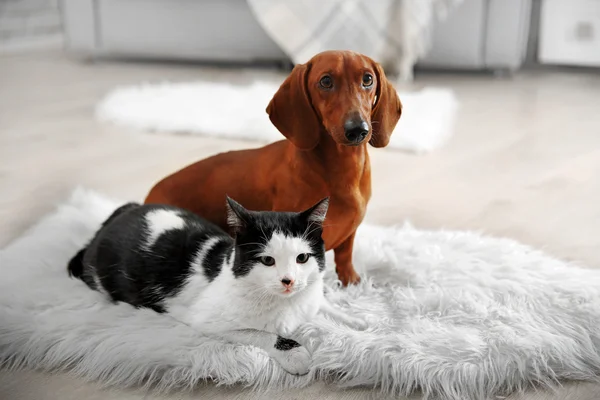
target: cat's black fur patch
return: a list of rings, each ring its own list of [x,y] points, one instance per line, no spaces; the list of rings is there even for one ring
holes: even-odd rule
[[[302,346],[297,342],[291,339],[287,339],[280,336],[279,335],[274,346],[277,350],[286,351],[290,350],[297,347],[298,347]]]
[[[218,276],[221,271],[224,261],[229,258],[230,252],[233,248],[231,241],[226,241],[222,240],[213,245],[211,249],[207,253],[204,260],[203,265],[204,276],[211,282]]]

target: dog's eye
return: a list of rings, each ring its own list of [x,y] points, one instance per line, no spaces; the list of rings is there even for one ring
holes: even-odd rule
[[[364,87],[369,87],[373,85],[373,77],[370,73],[366,73],[363,75],[362,82]]]
[[[266,266],[272,266],[275,264],[275,260],[273,257],[269,256],[263,256],[260,258],[260,262]]]
[[[325,76],[324,76],[320,79],[319,84],[322,88],[327,89],[331,89],[333,86],[333,81],[331,77],[327,75]]]
[[[307,262],[310,256],[308,253],[302,253],[298,255],[296,259],[296,262],[300,264],[303,264]]]

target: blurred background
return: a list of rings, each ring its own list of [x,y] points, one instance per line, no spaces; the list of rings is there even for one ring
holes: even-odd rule
[[[410,221],[419,228],[475,230],[515,239],[591,268],[600,266],[600,81],[600,1],[594,0],[113,0],[0,0],[0,221],[0,249],[67,198],[74,188],[81,185],[123,200],[142,200],[155,181],[190,163],[221,151],[261,146],[280,137],[269,124],[264,109],[275,90],[293,66],[326,49],[349,49],[366,53],[382,64],[406,105],[391,147],[371,150],[373,193],[366,221],[386,225]],[[19,384],[26,377],[5,378],[25,399],[37,386]],[[40,385],[58,385],[62,388],[75,384],[63,378],[53,378]]]

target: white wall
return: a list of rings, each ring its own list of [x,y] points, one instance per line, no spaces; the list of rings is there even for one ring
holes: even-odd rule
[[[22,48],[38,46],[44,46],[61,43],[62,39],[62,26],[58,3],[58,0],[0,0],[0,48]]]

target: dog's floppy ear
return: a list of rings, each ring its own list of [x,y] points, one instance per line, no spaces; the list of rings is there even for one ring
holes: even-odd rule
[[[315,111],[312,106],[309,94],[307,88],[307,79],[309,68],[309,64],[295,65],[291,73],[282,84],[271,100],[266,110],[271,121],[278,130],[297,147],[304,150],[309,150],[315,147],[319,143],[320,129],[321,125]]]
[[[392,133],[402,113],[402,106],[396,90],[388,80],[385,75],[382,67],[378,63],[373,62],[377,80],[377,98],[373,109],[371,118],[373,130],[372,136],[369,142],[373,147],[384,147],[388,145]]]

